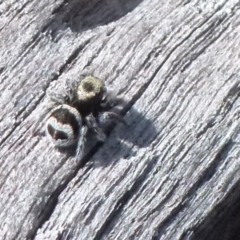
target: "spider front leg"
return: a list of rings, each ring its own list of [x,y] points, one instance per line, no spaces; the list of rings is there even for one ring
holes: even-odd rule
[[[66,103],[66,99],[67,100],[65,95],[61,94],[51,93],[49,93],[50,100],[54,103],[60,105]]]
[[[101,101],[100,106],[103,112],[104,111],[110,111],[110,110],[118,105],[122,105],[124,102],[122,98],[117,97],[117,94],[113,91],[109,90],[105,90],[104,94]]]
[[[77,88],[77,82],[73,81],[69,79],[66,82],[65,95],[68,96],[69,100],[69,102],[72,102],[73,101],[75,96],[75,92]]]
[[[88,129],[88,127],[83,125],[80,130],[79,134],[79,138],[77,144],[76,152],[76,156],[77,160],[80,160],[83,154],[84,147],[86,140],[87,133]]]
[[[98,124],[96,120],[92,114],[88,115],[86,118],[86,122],[87,126],[95,132],[97,137],[100,141],[104,142],[106,138],[106,136],[102,129],[98,126]]]
[[[126,122],[121,115],[115,112],[113,112],[107,111],[109,112],[104,112],[100,113],[99,117],[98,118],[99,123],[102,124],[106,124],[108,121],[116,123],[120,122],[126,125],[127,124]]]

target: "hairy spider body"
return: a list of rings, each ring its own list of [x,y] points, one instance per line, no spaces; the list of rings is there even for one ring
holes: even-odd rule
[[[92,130],[95,134],[98,140],[103,141],[107,138],[102,127],[108,122],[119,122],[126,123],[121,116],[113,110],[119,103],[117,98],[110,92],[107,89],[102,81],[92,76],[86,76],[78,82],[68,82],[64,94],[52,94],[51,97],[52,101],[57,105],[50,113],[47,119],[45,128],[47,136],[52,142],[55,147],[62,148],[74,146],[76,145],[76,154],[78,159],[82,155],[84,146],[87,138],[88,131]]]
[[[78,139],[79,133],[80,128],[81,130],[82,124],[82,118],[77,110],[69,105],[64,104],[57,107],[52,110],[48,119],[47,118],[46,127],[46,131],[47,135],[51,140],[55,146],[60,147],[65,147],[70,146],[76,143]]]

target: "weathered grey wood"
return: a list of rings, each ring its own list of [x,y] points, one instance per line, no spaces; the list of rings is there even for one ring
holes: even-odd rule
[[[29,1],[6,0],[0,3],[0,108],[1,112],[0,119],[0,239],[153,239],[222,239],[227,240],[238,239],[239,232],[240,170],[239,123],[240,53],[239,0],[207,1],[179,1],[137,0],[119,1],[115,0]],[[90,73],[106,81],[107,85],[116,90],[125,100],[122,111],[129,126],[117,125],[109,136],[105,144],[87,147],[83,160],[76,164],[75,159],[51,147],[45,136],[31,136],[32,128],[48,106],[46,95],[49,91],[61,91],[67,78],[75,79],[82,73]]]

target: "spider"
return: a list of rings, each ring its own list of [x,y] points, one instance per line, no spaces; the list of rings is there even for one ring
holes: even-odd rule
[[[121,122],[125,124],[125,122],[121,116],[113,110],[119,104],[119,100],[112,92],[108,91],[104,83],[99,79],[89,75],[84,77],[78,81],[68,81],[66,87],[64,94],[55,94],[53,93],[49,96],[56,106],[50,112],[45,123],[46,134],[55,147],[62,148],[76,146],[76,157],[79,159],[82,155],[89,130],[92,130],[95,134],[98,140],[105,141],[106,135],[103,130],[106,125],[109,121],[114,123]]]

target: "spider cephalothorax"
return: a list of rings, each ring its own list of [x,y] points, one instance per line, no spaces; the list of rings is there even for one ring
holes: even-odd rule
[[[51,98],[57,106],[51,110],[46,122],[46,133],[50,140],[51,140],[55,147],[61,147],[76,146],[76,154],[78,158],[81,156],[89,129],[96,133],[95,134],[98,140],[104,141],[106,137],[102,127],[107,122],[117,122],[119,121],[125,123],[121,116],[113,110],[119,103],[118,99],[110,92],[107,89],[102,81],[92,76],[85,76],[85,77],[75,82],[68,82],[64,94],[52,94]]]

